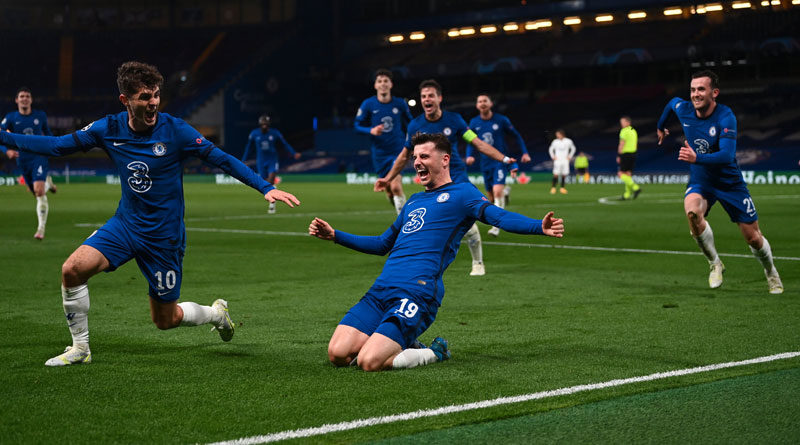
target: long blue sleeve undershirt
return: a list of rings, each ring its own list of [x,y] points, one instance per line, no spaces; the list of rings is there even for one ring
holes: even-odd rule
[[[542,221],[530,218],[520,214],[502,209],[496,206],[487,204],[482,211],[482,216],[481,221],[489,225],[496,226],[508,232],[523,234],[543,234],[542,225]]]
[[[360,236],[337,230],[335,232],[334,242],[348,248],[364,253],[382,256],[389,252],[394,245],[397,236],[397,232],[393,224],[381,236]]]
[[[16,147],[21,150],[54,157],[64,156],[92,148],[84,145],[75,133],[58,137],[50,136],[27,135],[4,132],[0,132],[0,144]],[[275,187],[260,177],[251,169],[237,159],[218,148],[211,149],[200,158],[220,168],[228,174],[247,185],[265,194]]]

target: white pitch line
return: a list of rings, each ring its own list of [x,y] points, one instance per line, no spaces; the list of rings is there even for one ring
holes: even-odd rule
[[[583,246],[548,244],[518,243],[490,241],[484,241],[483,244],[511,247],[544,248],[597,251],[652,254],[689,255],[693,256],[702,255],[702,252],[646,249],[624,248],[617,248],[594,246]],[[289,236],[309,236],[307,232],[293,232],[235,229],[208,228],[188,227],[185,230],[196,232],[229,233],[260,235]],[[718,253],[722,257],[747,258],[752,258],[752,255],[731,253]],[[101,227],[102,223],[76,223],[75,227]],[[774,256],[774,259],[793,261],[800,261],[800,257]]]
[[[625,248],[616,248],[592,246],[579,246],[569,245],[547,244],[517,243],[489,241],[484,241],[483,244],[488,245],[492,245],[516,247],[525,247],[534,248],[532,247],[562,249],[600,251],[613,252],[639,253],[656,254],[687,255],[702,255],[702,252],[664,250]],[[719,253],[719,256],[742,258],[753,258],[753,254]],[[772,256],[776,259],[794,261],[800,261],[799,257]]]
[[[599,383],[587,384],[509,397],[504,397],[458,405],[451,405],[432,409],[428,409],[399,414],[362,419],[301,429],[291,430],[264,435],[254,436],[212,443],[212,445],[251,445],[275,442],[290,439],[305,438],[379,425],[468,411],[549,398],[637,383],[652,381],[749,365],[794,358],[800,356],[800,352],[787,352],[778,354],[739,361],[722,363],[671,371],[655,373],[643,376],[612,380]]]

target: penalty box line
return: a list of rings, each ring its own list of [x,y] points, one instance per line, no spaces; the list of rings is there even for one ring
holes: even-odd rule
[[[254,436],[226,441],[216,442],[211,445],[251,445],[275,442],[289,439],[306,438],[379,425],[444,415],[550,398],[637,383],[653,381],[694,374],[794,358],[800,356],[800,352],[786,352],[783,353],[739,361],[714,364],[703,366],[657,373],[629,378],[611,380],[604,382],[581,385],[509,397],[504,397],[458,405],[451,405],[432,409],[428,409],[399,414],[362,419],[332,424],[327,424],[317,427],[291,430],[265,435]]]

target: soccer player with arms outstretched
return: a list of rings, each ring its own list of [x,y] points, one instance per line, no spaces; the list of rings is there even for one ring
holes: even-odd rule
[[[376,72],[374,85],[376,95],[364,100],[359,108],[353,124],[357,132],[370,135],[372,142],[371,150],[373,165],[378,177],[383,177],[390,171],[394,161],[403,148],[406,136],[405,129],[412,118],[410,110],[406,102],[401,98],[392,97],[391,91],[393,87],[392,72],[386,69],[380,69]],[[399,175],[390,181],[385,190],[390,203],[394,206],[398,214],[406,201],[402,186],[402,179]]]
[[[244,163],[247,159],[251,149],[256,150],[256,170],[261,177],[267,180],[270,184],[274,184],[276,175],[279,168],[279,156],[276,145],[280,144],[292,156],[296,159],[300,158],[301,154],[296,152],[277,129],[270,128],[271,118],[267,115],[263,115],[258,118],[259,127],[251,131],[241,160]],[[276,212],[276,206],[275,202],[270,202],[268,209],[268,213],[272,214]]]
[[[709,284],[712,289],[722,285],[725,268],[716,251],[712,230],[706,218],[711,207],[718,200],[732,221],[738,225],[742,234],[754,255],[764,268],[770,294],[781,294],[784,289],[777,270],[774,265],[770,244],[760,231],[755,206],[735,158],[736,147],[737,121],[731,109],[715,101],[720,93],[718,77],[714,72],[706,70],[693,74],[690,86],[690,101],[674,98],[666,105],[657,125],[658,144],[660,145],[669,133],[665,126],[667,120],[673,112],[681,123],[686,139],[680,150],[678,159],[690,164],[690,177],[684,200],[684,207],[691,233],[710,264]]]
[[[44,238],[49,209],[48,199],[46,193],[48,191],[55,193],[57,189],[48,173],[48,157],[26,152],[19,152],[13,149],[0,146],[10,159],[17,159],[17,163],[21,170],[25,183],[36,199],[36,209],[38,224],[34,238],[40,240]],[[0,131],[8,131],[21,134],[42,135],[52,135],[47,123],[47,117],[44,111],[32,109],[33,100],[31,91],[26,87],[20,87],[14,100],[19,110],[7,114],[0,124]]]
[[[458,145],[461,140],[473,145],[482,153],[505,164],[512,164],[516,159],[505,156],[495,148],[481,140],[467,125],[463,118],[456,113],[441,109],[442,91],[440,84],[433,79],[423,81],[420,85],[420,100],[424,113],[412,120],[408,128],[405,145],[394,162],[392,168],[386,176],[377,180],[374,187],[375,191],[383,190],[403,169],[410,158],[413,150],[411,139],[417,132],[426,133],[442,133],[448,138],[453,148],[450,163],[450,174],[454,182],[459,183],[464,182],[469,183],[465,164],[458,152]],[[480,234],[476,224],[465,233],[472,258],[472,267],[470,275],[475,276],[485,275]]]
[[[523,139],[520,134],[506,116],[492,111],[493,102],[487,94],[477,96],[476,107],[480,113],[469,122],[469,127],[475,131],[483,141],[494,147],[503,154],[508,155],[508,147],[505,139],[507,134],[514,137],[522,153],[521,162],[530,162],[530,157]],[[501,208],[505,208],[507,195],[506,177],[510,174],[515,177],[518,167],[516,163],[508,165],[482,154],[478,158],[483,175],[485,187],[491,196],[495,205]],[[466,164],[470,165],[476,160],[472,155],[473,145],[468,145],[467,150]],[[498,227],[493,227],[488,230],[489,235],[498,236],[500,231]]]
[[[190,302],[178,303],[182,278],[182,263],[186,242],[184,222],[183,161],[189,157],[197,157],[215,166],[262,193],[269,202],[282,201],[291,207],[300,203],[293,195],[276,189],[235,158],[222,151],[183,121],[158,111],[163,78],[155,67],[137,62],[127,62],[119,67],[117,78],[121,101],[127,110],[101,119],[72,134],[58,137],[18,135],[0,132],[0,143],[46,156],[61,156],[98,147],[104,149],[115,164],[121,180],[122,195],[116,214],[78,247],[62,265],[62,295],[64,311],[73,342],[63,353],[46,361],[46,366],[61,366],[92,362],[89,344],[88,313],[90,305],[87,280],[101,271],[111,272],[133,258],[148,282],[152,322],[160,329],[211,324],[217,329],[223,341],[229,341],[234,334],[234,325],[230,318],[226,300],[218,299],[209,307]]]
[[[359,236],[335,230],[325,221],[315,217],[308,228],[310,235],[365,253],[388,256],[382,272],[361,300],[348,311],[334,331],[328,347],[329,360],[338,367],[356,364],[366,371],[410,368],[450,359],[449,343],[441,337],[434,338],[430,348],[418,347],[417,339],[433,322],[444,295],[443,274],[456,255],[462,238],[476,220],[516,233],[562,237],[564,232],[563,220],[553,217],[553,212],[547,213],[543,220],[535,220],[491,205],[483,194],[468,182],[454,182],[450,175],[452,149],[449,139],[441,134],[418,133],[412,139],[414,167],[425,191],[412,195],[393,224],[381,236]]]

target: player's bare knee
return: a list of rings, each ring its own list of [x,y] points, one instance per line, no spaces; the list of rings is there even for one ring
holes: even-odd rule
[[[359,357],[358,365],[363,371],[370,372],[381,371],[383,368],[384,361],[377,356],[369,356]]]
[[[175,317],[160,317],[154,314],[152,317],[153,322],[159,330],[167,330],[179,326],[181,320],[175,320]]]
[[[63,284],[67,287],[73,287],[79,285],[83,283],[82,274],[80,268],[79,263],[71,258],[68,258],[62,265],[62,280]]]

